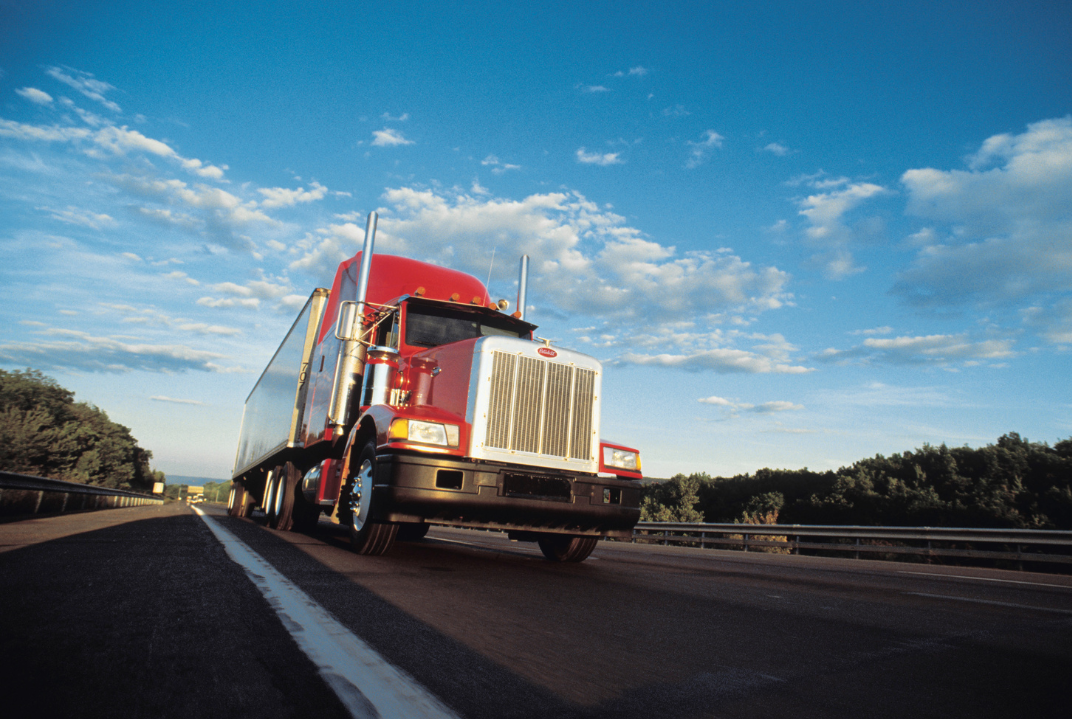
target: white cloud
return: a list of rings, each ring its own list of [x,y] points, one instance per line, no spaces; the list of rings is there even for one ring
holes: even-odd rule
[[[166,143],[144,135],[136,130],[131,130],[124,126],[107,125],[94,131],[83,128],[57,125],[45,126],[31,125],[0,119],[0,135],[28,141],[61,142],[79,143],[84,140],[90,140],[96,147],[83,148],[86,154],[97,159],[103,159],[102,149],[115,156],[125,156],[130,152],[141,152],[175,161],[186,170],[205,178],[221,180],[226,166],[219,167],[206,164],[197,159],[182,157]],[[106,121],[93,114],[79,113],[88,124],[96,126]]]
[[[213,285],[211,289],[216,292],[228,296],[223,298],[203,297],[197,301],[197,305],[214,308],[223,308],[240,307],[254,309],[259,308],[262,301],[279,301],[278,306],[290,307],[293,301],[282,302],[282,299],[292,294],[292,289],[288,283],[272,282],[261,280],[254,280],[243,285],[231,282],[224,282]]]
[[[586,152],[585,148],[581,147],[576,152],[576,157],[578,162],[584,164],[592,164],[604,166],[620,164],[624,164],[624,160],[620,160],[619,153],[609,153],[603,154]]]
[[[862,344],[847,350],[828,349],[814,357],[817,361],[845,364],[937,365],[943,366],[959,362],[971,364],[986,360],[994,361],[1008,359],[1018,355],[1013,349],[1013,339],[995,339],[973,340],[965,333],[953,335],[905,336],[886,339],[868,338]]]
[[[280,188],[258,188],[258,192],[265,196],[265,200],[260,205],[265,208],[289,207],[299,203],[308,203],[320,200],[327,194],[328,190],[325,186],[313,181],[309,190]]]
[[[379,251],[418,258],[465,271],[482,279],[487,276],[492,245],[499,248],[499,258],[530,254],[530,304],[538,304],[544,316],[598,318],[608,329],[578,338],[608,351],[685,345],[719,350],[747,338],[759,344],[740,356],[722,356],[722,366],[736,360],[741,369],[749,363],[759,371],[779,371],[777,365],[789,365],[790,348],[779,336],[744,336],[712,333],[706,328],[719,323],[746,323],[759,314],[779,307],[791,299],[785,289],[789,276],[774,267],[755,267],[726,249],[683,253],[649,239],[619,216],[575,193],[536,194],[519,201],[428,189],[400,188],[386,191],[376,240]],[[298,243],[298,255],[290,267],[312,273],[320,283],[329,281],[338,263],[359,251],[365,231],[354,223],[332,225]],[[513,262],[496,263],[492,292],[502,292],[503,283],[514,284]],[[675,318],[675,322],[650,323],[652,313]],[[688,331],[688,322],[701,326]]]
[[[889,334],[893,332],[893,328],[888,326],[884,326],[882,327],[852,331],[847,334],[854,335],[864,335],[868,336]]]
[[[204,323],[199,323],[187,322],[176,325],[179,330],[190,332],[201,335],[226,336],[236,336],[242,333],[240,329],[217,325],[211,325]]]
[[[785,156],[790,153],[790,149],[779,143],[770,143],[763,147],[762,150],[773,154],[780,157]]]
[[[185,272],[177,271],[173,271],[164,275],[164,276],[170,279],[182,280],[188,284],[195,286],[199,286],[200,282],[197,280],[188,276]]]
[[[795,411],[804,409],[803,405],[797,404],[787,401],[771,401],[749,408],[750,411],[761,414],[770,414],[787,411]]]
[[[0,344],[0,358],[6,363],[33,367],[47,371],[76,371],[112,373],[134,371],[162,372],[169,373],[187,371],[230,371],[212,360],[226,360],[226,356],[218,353],[200,350],[177,344],[154,344],[131,342],[109,337],[97,337],[81,331],[54,329],[45,334],[65,338],[58,340],[36,340],[32,342],[10,342]]]
[[[374,146],[385,147],[390,147],[415,144],[414,141],[406,139],[401,132],[391,128],[385,128],[382,130],[373,131],[374,140],[370,144]]]
[[[709,130],[704,131],[703,138],[699,141],[687,141],[687,144],[692,147],[689,158],[686,163],[686,167],[691,168],[695,168],[704,162],[711,149],[717,149],[721,148],[725,138],[713,130]]]
[[[29,125],[0,118],[0,137],[8,137],[21,140],[30,140],[50,142],[67,142],[79,140],[89,137],[91,133],[88,129],[55,125],[49,126],[41,126]]]
[[[610,92],[610,89],[604,86],[600,85],[585,85],[581,87],[583,92],[588,93],[603,93]]]
[[[260,305],[260,300],[256,298],[244,298],[240,299],[228,298],[219,298],[203,297],[197,300],[196,304],[200,306],[215,308],[224,308],[241,307],[249,309],[257,309]]]
[[[170,403],[202,406],[206,403],[196,400],[171,398],[166,396],[158,395],[156,396],[151,396],[149,400]]]
[[[814,187],[826,188],[837,187],[841,188],[810,195],[799,201],[800,213],[810,224],[804,233],[810,242],[824,248],[823,252],[811,258],[823,264],[826,276],[836,280],[865,270],[856,264],[849,247],[856,235],[845,222],[845,215],[871,198],[889,193],[886,189],[872,183],[863,182],[848,184],[846,179],[822,180],[815,176],[805,180]]]
[[[36,208],[46,212],[55,219],[68,224],[83,226],[99,230],[102,225],[115,225],[114,219],[106,214],[83,210],[70,206],[66,209],[61,210],[45,207]]]
[[[31,102],[40,105],[50,105],[53,101],[52,96],[45,92],[35,88],[28,87],[15,90],[15,93]]]
[[[116,89],[107,83],[97,80],[92,74],[68,68],[50,67],[45,71],[55,79],[73,88],[88,98],[98,102],[103,106],[115,113],[120,113],[121,109],[116,103],[105,98],[104,93]]]
[[[663,110],[662,114],[667,117],[683,117],[691,115],[691,112],[685,109],[685,107],[681,105],[677,105],[673,107],[668,107]]]
[[[181,206],[193,211],[195,216],[162,208],[137,207],[133,209],[140,216],[153,221],[186,229],[206,231],[222,244],[233,249],[251,251],[254,244],[246,237],[239,235],[237,231],[251,225],[261,225],[267,227],[279,227],[280,223],[258,209],[256,201],[246,201],[222,189],[198,183],[192,186],[178,179],[159,179],[154,177],[125,175],[102,176],[107,181],[135,196],[164,204]]]
[[[522,169],[519,165],[506,163],[501,163],[495,155],[488,155],[485,159],[481,161],[481,164],[485,166],[492,166],[492,174],[502,174],[510,170],[518,170]]]
[[[987,305],[1015,303],[1047,292],[1066,297],[1072,282],[1072,169],[1072,117],[1036,122],[1019,135],[1001,134],[985,140],[979,151],[967,159],[967,170],[912,169],[900,178],[908,193],[908,213],[924,219],[929,225],[911,238],[921,246],[913,264],[900,275],[893,291],[914,306],[946,307],[972,303]]]
[[[408,113],[402,113],[400,116],[396,117],[391,116],[389,112],[384,112],[380,117],[386,122],[403,122],[408,121],[409,117]]]
[[[685,354],[674,354],[642,355],[628,352],[619,358],[620,363],[635,365],[677,368],[689,371],[713,371],[719,373],[801,374],[814,371],[808,367],[780,363],[760,354],[738,349],[720,348]]]
[[[95,143],[117,155],[124,155],[129,151],[140,151],[176,161],[185,169],[199,176],[217,180],[222,179],[225,168],[205,164],[195,158],[183,158],[164,142],[148,137],[135,130],[131,130],[126,127],[106,126],[92,136]]]
[[[1051,343],[1061,345],[1072,345],[1072,298],[1064,298],[1047,307],[1034,306],[1024,309],[1021,313],[1025,324],[1037,330],[1045,340]]]

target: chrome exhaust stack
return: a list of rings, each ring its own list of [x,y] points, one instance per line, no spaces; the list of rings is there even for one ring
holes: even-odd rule
[[[363,323],[378,215],[374,210],[368,216],[356,291],[356,302],[340,303],[335,335],[342,341],[336,366],[335,380],[329,418],[334,426],[344,426],[350,422],[351,400],[363,374],[366,356],[366,344],[362,342]]]
[[[518,286],[517,308],[516,312],[519,319],[524,320],[525,316],[527,293],[528,269],[529,255],[522,255],[520,262]]]

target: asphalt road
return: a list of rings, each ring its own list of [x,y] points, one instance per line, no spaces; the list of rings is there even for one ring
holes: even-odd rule
[[[311,535],[268,531],[259,520],[235,520],[209,509],[215,519],[353,633],[462,717],[1067,717],[1072,660],[1072,577],[978,569],[605,543],[582,565],[546,563],[534,545],[510,542],[501,534],[435,528],[422,542],[397,545],[387,556],[371,558],[350,553],[345,534],[324,523]],[[5,709],[29,710],[11,716],[250,717],[351,716],[256,587],[202,520],[181,503],[0,524],[0,683]]]

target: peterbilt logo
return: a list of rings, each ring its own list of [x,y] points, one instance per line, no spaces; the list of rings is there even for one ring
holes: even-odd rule
[[[545,357],[552,358],[557,357],[557,352],[551,348],[545,347],[540,347],[537,351],[539,354]]]

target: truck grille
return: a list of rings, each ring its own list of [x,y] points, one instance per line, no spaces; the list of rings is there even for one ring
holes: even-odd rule
[[[596,372],[592,370],[496,351],[493,356],[486,446],[500,449],[588,461],[592,459],[592,421]]]

